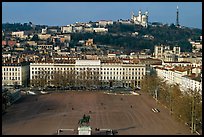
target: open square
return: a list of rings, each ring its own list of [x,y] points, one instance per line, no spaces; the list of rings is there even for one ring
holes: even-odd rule
[[[44,95],[30,96],[25,96],[15,104],[8,109],[6,114],[2,116],[2,134],[7,135],[11,134],[16,135],[56,135],[58,129],[74,129],[74,131],[67,131],[63,134],[70,134],[77,135],[78,133],[77,129],[79,126],[78,121],[82,118],[84,114],[91,116],[90,125],[92,129],[92,134],[100,134],[99,131],[95,131],[96,128],[103,129],[109,129],[116,130],[118,135],[159,135],[182,134],[182,135],[191,134],[189,128],[183,124],[176,122],[167,109],[159,105],[157,106],[155,100],[149,96],[143,93],[139,96],[133,95],[121,95],[107,94],[100,91],[68,91],[61,93],[52,93]],[[161,111],[158,113],[154,113],[151,109],[156,107]]]

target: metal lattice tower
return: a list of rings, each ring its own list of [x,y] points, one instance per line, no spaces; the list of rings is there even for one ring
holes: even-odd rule
[[[177,13],[176,21],[176,25],[178,28],[179,24],[179,12],[178,7],[177,5],[177,10],[176,15]]]

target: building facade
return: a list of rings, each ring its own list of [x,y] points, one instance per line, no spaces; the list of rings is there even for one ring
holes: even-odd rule
[[[201,68],[197,67],[196,68],[194,67],[166,67],[162,66],[164,67],[155,67],[155,69],[157,73],[158,77],[162,78],[165,81],[169,84],[178,84],[181,90],[181,91],[196,90],[200,91],[200,94],[202,94],[202,81],[200,75],[201,77]]]
[[[160,45],[158,45],[154,47],[154,57],[158,59],[162,59],[164,61],[170,61],[172,62],[177,61],[180,54],[180,47],[176,46],[175,45],[171,51],[170,46]]]
[[[55,71],[60,72],[65,76],[65,75],[69,77],[74,76],[74,80],[93,80],[96,82],[100,82],[101,86],[105,85],[113,87],[115,86],[132,87],[136,87],[136,86],[140,87],[141,81],[146,73],[146,66],[143,64],[118,63],[104,63],[100,61],[102,60],[76,60],[75,63],[44,63],[31,63],[30,66],[30,79],[31,81],[37,79],[38,77],[42,77],[46,75],[38,75],[43,73],[48,75],[46,76],[48,76],[47,82],[48,80],[48,85],[51,85],[52,78],[53,80]]]
[[[15,85],[24,86],[28,86],[29,78],[29,66],[28,62],[27,64],[12,62],[14,63],[3,63],[2,66],[2,85]]]

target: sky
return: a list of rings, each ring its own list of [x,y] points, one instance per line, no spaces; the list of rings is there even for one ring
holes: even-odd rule
[[[26,23],[31,22],[38,25],[61,26],[65,26],[69,24],[72,24],[76,22],[84,22],[104,20],[111,20],[116,21],[120,19],[130,19],[132,10],[136,16],[138,15],[138,11],[141,10],[143,14],[147,10],[149,13],[149,22],[158,22],[165,23],[169,24],[176,23],[176,7],[179,6],[179,24],[183,26],[197,28],[202,29],[202,2],[2,2],[2,24],[7,22],[12,23]]]

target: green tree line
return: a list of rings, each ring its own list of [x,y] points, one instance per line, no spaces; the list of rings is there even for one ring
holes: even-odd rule
[[[162,79],[158,78],[155,73],[154,75],[147,76],[142,80],[141,85],[142,92],[143,92],[147,93],[153,97],[168,108],[173,117],[181,122],[186,123],[188,123],[191,128],[192,133],[196,131],[197,130],[201,130],[202,128],[202,95],[196,89],[195,91],[189,90],[182,92],[181,91],[178,85],[172,85],[165,83],[167,82],[162,82]]]

